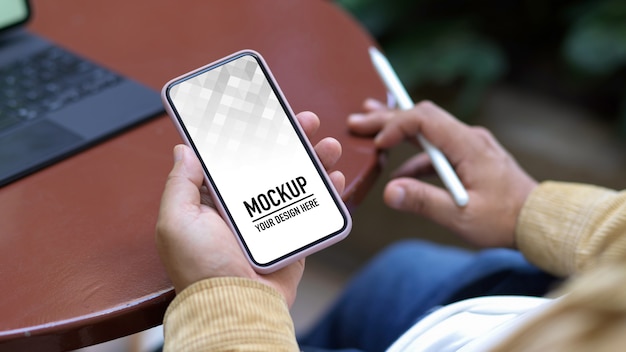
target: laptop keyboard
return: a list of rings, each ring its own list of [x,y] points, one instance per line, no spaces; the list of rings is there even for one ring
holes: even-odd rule
[[[62,108],[68,104],[122,81],[122,77],[102,67],[81,58],[69,52],[57,47],[50,47],[27,58],[13,63],[7,67],[0,67],[0,131],[10,128],[16,125],[39,117]]]

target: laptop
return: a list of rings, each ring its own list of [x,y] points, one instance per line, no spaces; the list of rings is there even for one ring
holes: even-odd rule
[[[31,16],[31,9],[28,0],[0,0],[0,187],[78,152],[164,111],[157,92],[100,65],[82,58],[58,45],[27,31],[25,27]]]

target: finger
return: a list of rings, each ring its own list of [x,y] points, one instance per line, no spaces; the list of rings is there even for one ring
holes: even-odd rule
[[[426,153],[419,153],[406,161],[391,174],[391,178],[408,177],[412,177],[416,178],[433,175],[436,173],[434,168],[429,157]]]
[[[432,102],[427,101],[423,101],[410,110],[396,112],[394,119],[384,126],[384,127],[376,137],[374,142],[381,148],[388,148],[397,144],[406,139],[414,140],[419,132],[434,145],[441,149],[444,154],[450,158],[453,163],[461,158],[464,154],[469,143],[471,143],[471,132],[469,127]]]
[[[347,124],[349,129],[354,133],[361,135],[368,136],[376,134],[380,131],[393,116],[393,110],[375,110],[369,113],[356,113],[348,116]]]
[[[305,111],[297,114],[296,117],[306,135],[309,139],[316,133],[320,125],[320,121],[318,116],[312,112]]]
[[[343,194],[345,190],[345,175],[341,172],[336,170],[330,173],[329,176],[338,194],[343,195]]]
[[[386,186],[384,192],[384,201],[390,207],[398,210],[410,212],[421,215],[441,224],[448,224],[453,222],[450,220],[456,218],[461,208],[457,207],[452,197],[446,190],[418,180],[406,178],[401,178],[390,181]]]
[[[187,204],[200,204],[200,190],[203,180],[203,173],[199,162],[195,156],[187,146],[181,145],[177,145],[174,149],[174,165],[168,176],[163,194],[161,203],[165,209],[181,206]]]
[[[373,98],[368,98],[363,102],[363,107],[367,114],[363,114],[359,113],[353,114],[348,117],[348,127],[355,133],[363,135],[372,135],[378,132],[384,125],[391,116],[391,113],[383,114],[391,110],[385,104]],[[381,114],[370,114],[376,112]]]
[[[335,139],[331,137],[326,137],[316,144],[314,148],[316,153],[322,164],[325,169],[327,170],[333,167],[340,158],[342,153],[342,147],[340,143]]]
[[[370,112],[379,111],[389,110],[388,106],[384,104],[378,100],[372,98],[368,98],[363,102],[363,107],[366,111]]]

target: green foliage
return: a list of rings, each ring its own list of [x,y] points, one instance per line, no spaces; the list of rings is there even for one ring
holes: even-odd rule
[[[431,26],[423,26],[404,35],[389,41],[385,47],[387,54],[397,70],[405,85],[414,89],[425,85],[446,86],[455,86],[460,83],[453,108],[458,115],[466,117],[474,112],[486,89],[503,75],[506,69],[506,62],[502,52],[492,42],[470,30],[454,24],[440,24]]]
[[[374,37],[382,37],[388,30],[394,26],[406,11],[410,10],[416,4],[416,0],[395,0],[391,1],[371,0],[341,0],[336,1],[354,15],[369,31]]]
[[[388,1],[372,0],[338,0],[338,2],[356,17],[381,43],[386,54],[407,88],[412,91],[427,86],[449,87],[454,85],[458,91],[451,109],[461,117],[467,117],[475,111],[486,89],[506,72],[506,61],[500,49],[486,37],[474,30],[465,17],[448,18],[444,16],[430,19],[413,17],[422,5],[428,5],[431,1],[399,0]]]
[[[626,0],[477,0],[336,0],[362,23],[378,41],[408,89],[417,92],[434,87],[442,87],[452,93],[454,105],[446,107],[465,120],[475,113],[486,93],[495,83],[505,80],[511,84],[520,84],[528,88],[566,98],[576,104],[582,104],[603,114],[621,118],[617,123],[626,135],[626,32]]]
[[[590,74],[605,75],[612,74],[626,65],[626,1],[620,0],[606,0],[586,3],[572,12],[572,26],[564,41],[564,56],[573,66]]]

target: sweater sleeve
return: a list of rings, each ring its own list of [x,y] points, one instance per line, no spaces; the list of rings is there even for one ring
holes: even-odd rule
[[[568,276],[584,270],[601,262],[612,260],[626,254],[626,191],[619,192],[595,186],[570,183],[552,182],[543,182],[529,196],[520,214],[516,230],[516,241],[518,247],[530,262],[553,274],[560,276]]]
[[[198,282],[185,289],[175,298],[166,311],[164,322],[164,332],[165,338],[164,351],[298,351],[293,324],[284,298],[273,288],[251,280],[240,278],[213,278]]]

